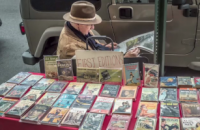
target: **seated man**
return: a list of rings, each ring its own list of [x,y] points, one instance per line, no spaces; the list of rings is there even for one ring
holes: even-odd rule
[[[94,29],[94,25],[102,22],[102,19],[96,13],[96,11],[94,5],[89,2],[85,1],[79,1],[72,4],[71,11],[63,16],[63,18],[67,21],[60,35],[57,51],[57,55],[62,59],[68,59],[72,58],[75,54],[76,49],[77,50],[85,50],[86,48],[86,39],[91,36],[94,35],[92,31]],[[99,41],[90,39],[89,42],[89,50],[111,50],[111,44],[108,44],[104,46],[103,44],[99,43]],[[135,50],[131,50],[126,53],[124,57],[137,57],[140,51],[138,48],[133,49]],[[114,43],[114,48],[116,48],[118,43]]]

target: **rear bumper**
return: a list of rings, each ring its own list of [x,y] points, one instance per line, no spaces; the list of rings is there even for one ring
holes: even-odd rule
[[[28,65],[34,65],[39,62],[39,58],[34,57],[28,50],[22,54],[22,58],[24,63]]]

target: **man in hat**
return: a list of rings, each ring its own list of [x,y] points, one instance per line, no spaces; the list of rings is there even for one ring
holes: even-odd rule
[[[76,49],[77,50],[85,50],[86,48],[86,39],[89,37],[94,35],[95,34],[91,31],[94,29],[94,25],[102,22],[102,19],[96,13],[95,7],[92,3],[85,1],[78,1],[74,3],[73,3],[71,7],[71,11],[63,16],[64,20],[66,20],[67,21],[60,35],[59,42],[57,50],[57,55],[62,59],[68,59],[72,58],[75,54]],[[89,50],[110,50],[112,46],[111,45],[111,44],[104,45],[100,43],[98,42],[100,41],[90,39],[88,43],[89,45]],[[137,57],[140,51],[137,47],[135,49],[128,51],[125,55],[125,57]],[[116,48],[118,43],[114,43],[114,48]]]

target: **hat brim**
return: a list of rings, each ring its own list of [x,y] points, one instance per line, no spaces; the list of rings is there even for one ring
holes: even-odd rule
[[[102,22],[102,20],[100,16],[96,14],[95,15],[95,19],[93,20],[79,20],[73,19],[70,17],[70,13],[66,13],[63,17],[64,20],[74,23],[81,24],[98,24]]]

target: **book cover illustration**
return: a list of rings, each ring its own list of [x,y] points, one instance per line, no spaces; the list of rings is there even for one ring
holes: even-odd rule
[[[73,74],[72,61],[71,59],[63,59],[65,60],[61,59],[63,60],[57,60],[57,65],[58,75],[58,79],[61,80],[73,80],[73,76],[75,76]]]
[[[33,89],[29,91],[22,99],[23,100],[28,100],[35,101],[39,99],[44,92],[45,91],[39,90],[33,90]]]
[[[160,87],[177,87],[177,78],[172,76],[173,77],[160,77]]]
[[[32,89],[41,90],[46,90],[51,84],[55,82],[55,80],[53,79],[48,79],[44,78],[42,79],[32,87]]]
[[[59,81],[55,81],[47,90],[49,92],[55,92],[59,93],[62,92],[62,91],[68,83],[68,82]]]
[[[142,101],[158,101],[158,88],[142,88],[141,102]]]
[[[57,61],[59,57],[56,55],[51,55],[47,56],[48,55],[44,56],[44,62],[45,70],[45,74],[46,78],[51,78],[55,79],[58,78],[57,64],[56,59]]]
[[[155,129],[156,127],[157,120],[154,118],[143,117],[139,117],[138,116],[137,121],[135,125],[135,129],[133,130],[157,130]],[[164,130],[166,129],[161,129]],[[168,130],[170,130],[169,128]]]
[[[78,96],[74,102],[72,106],[72,108],[81,108],[90,109],[91,106],[96,96],[90,95],[85,95],[81,94],[83,95],[78,95]]]
[[[120,86],[118,85],[113,85],[105,84],[103,89],[100,95],[100,96],[111,97],[116,97],[118,93]]]
[[[36,84],[37,82],[43,78],[43,76],[39,75],[30,75],[29,77],[24,80],[21,84],[25,85],[29,85],[32,86]]]
[[[155,64],[149,64],[143,63],[144,71],[143,70],[144,74],[144,86],[147,87],[158,87],[159,73],[159,65]]]
[[[200,86],[200,77],[194,77],[194,82],[196,87],[199,88]]]
[[[59,125],[64,116],[66,115],[69,110],[70,109],[62,108],[54,108],[56,107],[52,108],[48,114],[42,119],[41,123],[44,124]]]
[[[79,129],[80,130],[101,130],[101,128],[103,124],[105,116],[105,114],[93,113],[88,113],[82,125]]]
[[[183,102],[188,102],[186,101],[193,102],[197,102],[198,99],[197,94],[197,89],[195,88],[180,88],[179,91],[179,100]]]
[[[106,68],[99,68],[99,82],[112,83],[121,83],[122,81],[122,69],[118,68],[119,69],[115,68],[117,69],[113,68],[114,69]]]
[[[101,88],[102,84],[87,84],[82,94],[87,95],[98,95]]]
[[[132,108],[132,99],[115,99],[114,106],[112,112],[112,113],[125,114],[131,114]]]
[[[61,124],[62,125],[76,126],[79,127],[83,119],[84,118],[87,111],[87,109],[75,108],[71,108],[62,121]]]
[[[0,96],[5,96],[15,85],[16,87],[16,84],[8,83],[4,83],[0,85]]]
[[[7,82],[12,83],[20,84],[18,83],[20,83],[29,76],[31,75],[31,73],[25,72],[21,72],[17,74],[7,81]]]
[[[53,104],[57,99],[60,95],[60,93],[45,93],[45,95],[39,100],[37,104],[39,104],[48,106],[52,106]]]
[[[80,82],[99,82],[99,69],[84,68],[77,68],[77,81]]]
[[[160,116],[169,117],[180,117],[179,107],[179,103],[167,102],[161,102],[160,112]]]
[[[19,101],[15,99],[2,98],[4,99],[0,100],[0,116],[1,116],[15,104]]]
[[[137,115],[138,118],[139,116],[142,117],[156,118],[157,110],[157,102],[140,102],[138,106]]]
[[[111,108],[114,100],[114,98],[99,97],[98,96],[91,110],[89,111],[91,112],[98,113],[109,114]]]
[[[124,71],[125,69],[124,73],[125,71],[124,75],[125,85],[127,86],[131,86],[135,85],[139,86],[140,85],[140,81],[139,68],[139,64],[137,63],[131,63],[129,64],[124,64]]]
[[[159,130],[180,130],[180,123],[179,118],[175,117],[160,117],[160,119],[159,124],[160,122],[159,126]]]
[[[159,102],[160,101],[170,101],[177,102],[177,89],[171,88],[160,88]]]
[[[70,108],[70,107],[74,101],[76,99],[77,95],[66,94],[62,94],[59,98],[55,103],[53,106],[53,107],[66,108]]]
[[[181,87],[192,87],[192,84],[191,77],[178,77],[178,86]]]
[[[78,95],[82,89],[85,83],[81,82],[71,82],[65,90],[64,93],[71,94],[77,94]]]
[[[183,117],[199,117],[200,115],[200,110],[199,112],[200,108],[200,105],[196,103],[181,103]]]
[[[129,123],[131,118],[131,116],[127,115],[118,115],[114,114],[114,116],[113,114],[108,125],[107,130],[128,130]]]
[[[200,128],[200,118],[181,118],[181,122],[183,130],[199,130]]]
[[[119,98],[131,98],[135,99],[136,98],[137,90],[137,86],[123,86],[121,89],[119,96]]]
[[[27,85],[16,85],[12,90],[8,92],[8,95],[7,93],[5,97],[19,98],[23,96],[23,94],[31,87]]]

